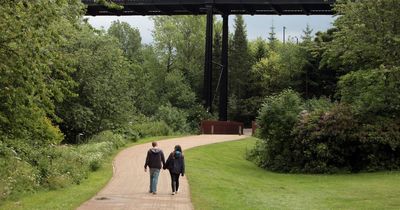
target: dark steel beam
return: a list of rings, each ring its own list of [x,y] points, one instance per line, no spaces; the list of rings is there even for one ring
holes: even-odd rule
[[[269,15],[273,14],[284,15],[297,15],[301,14],[314,15],[326,15],[333,14],[333,5],[337,0],[123,0],[114,0],[125,8],[120,12],[107,8],[99,4],[94,0],[81,0],[88,8],[86,12],[87,15],[183,15],[204,14],[208,14],[203,8],[207,5],[212,5],[214,8],[214,14],[234,14]]]
[[[310,15],[311,13],[309,9],[304,5],[300,5],[300,6],[306,15]]]
[[[271,4],[270,6],[273,11],[278,15],[281,15],[282,14],[282,10],[275,5],[273,5]]]
[[[222,16],[223,20],[222,35],[222,42],[221,59],[221,63],[223,67],[222,70],[220,85],[220,89],[219,110],[219,120],[222,121],[227,121],[228,97],[228,33],[229,35],[228,26],[228,14],[223,14]]]
[[[208,5],[206,6],[207,12],[206,30],[205,51],[205,55],[204,76],[204,84],[203,86],[205,106],[206,110],[212,113],[212,50],[213,28],[213,9],[212,5]]]

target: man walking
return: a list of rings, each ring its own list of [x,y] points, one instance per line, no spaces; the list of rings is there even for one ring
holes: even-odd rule
[[[147,172],[147,166],[149,166],[150,170],[150,188],[149,192],[155,194],[156,194],[157,190],[157,186],[158,178],[160,171],[160,170],[165,164],[165,160],[164,155],[162,150],[157,147],[157,142],[152,142],[152,148],[148,150],[146,160],[144,167],[145,172]]]

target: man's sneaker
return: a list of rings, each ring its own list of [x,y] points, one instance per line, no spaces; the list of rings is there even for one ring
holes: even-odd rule
[[[156,192],[152,192],[154,196],[156,194],[158,194]]]
[[[172,192],[171,195],[175,195],[175,192]]]

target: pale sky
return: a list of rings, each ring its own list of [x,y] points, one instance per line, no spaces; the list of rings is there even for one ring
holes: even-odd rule
[[[286,16],[268,15],[254,15],[256,16],[245,15],[244,18],[246,26],[248,38],[249,40],[253,40],[259,37],[266,39],[270,30],[272,23],[274,24],[277,37],[281,40],[283,39],[283,27],[286,26],[285,39],[292,37],[293,42],[297,36],[300,40],[300,36],[308,23],[312,29],[314,33],[318,31],[325,31],[332,26],[332,24],[334,17],[327,15],[320,16],[290,15]],[[98,16],[94,17],[90,16],[85,16],[89,19],[89,23],[96,28],[103,28],[107,30],[113,21],[118,20],[129,23],[131,26],[139,29],[142,38],[142,42],[147,44],[152,43],[153,39],[152,37],[153,23],[148,16]],[[233,32],[234,15],[231,15],[229,19],[229,27],[230,33]]]

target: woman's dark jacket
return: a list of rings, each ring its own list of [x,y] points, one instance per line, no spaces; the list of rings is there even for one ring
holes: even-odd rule
[[[175,157],[174,152],[172,152],[169,156],[166,162],[165,168],[167,169],[172,173],[176,174],[180,174],[184,175],[185,171],[185,168],[184,157],[182,153],[181,154],[179,157]]]

